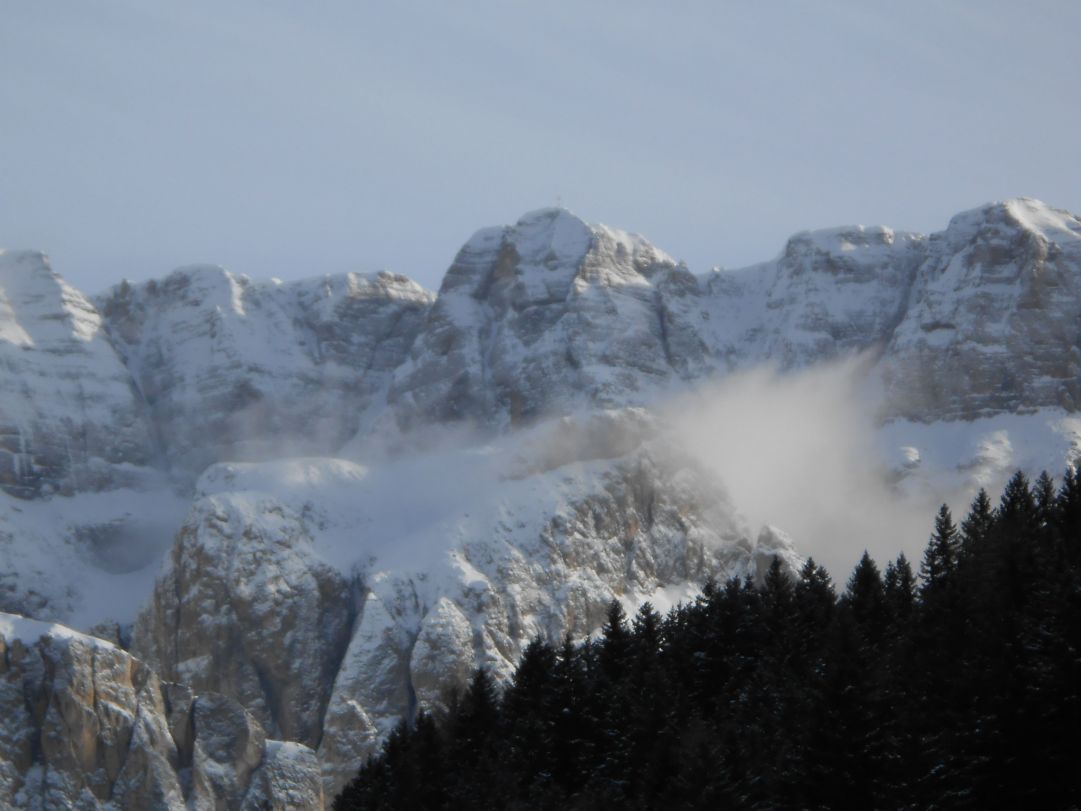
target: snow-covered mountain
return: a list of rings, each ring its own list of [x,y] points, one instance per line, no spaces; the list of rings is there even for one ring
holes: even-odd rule
[[[591,633],[611,598],[667,606],[692,594],[708,576],[755,575],[776,555],[798,566],[798,549],[781,530],[750,526],[717,474],[673,439],[666,403],[676,396],[762,364],[794,372],[858,354],[861,383],[875,396],[881,464],[893,486],[937,495],[990,485],[1014,467],[1060,469],[1081,450],[1081,220],[1033,200],[1019,199],[964,212],[931,237],[858,226],[795,235],[775,260],[741,270],[694,274],[641,237],[586,223],[563,209],[532,211],[512,226],[481,230],[463,246],[435,295],[401,276],[351,274],[290,283],[254,281],[215,267],[182,268],[158,282],[120,284],[95,301],[70,288],[38,253],[0,253],[0,353],[7,370],[0,394],[0,610],[64,622],[127,647],[165,680],[236,699],[267,734],[317,749],[329,797],[401,715],[434,705],[478,663],[505,675],[530,637]]]
[[[218,267],[197,266],[179,269],[162,280],[136,285],[125,282],[106,293],[99,302],[113,344],[128,370],[149,416],[150,429],[165,464],[189,480],[216,461],[332,453],[357,432],[362,414],[385,389],[391,372],[402,364],[431,304],[432,295],[404,277],[386,273],[367,276],[354,273],[287,284],[276,281],[260,283]]]

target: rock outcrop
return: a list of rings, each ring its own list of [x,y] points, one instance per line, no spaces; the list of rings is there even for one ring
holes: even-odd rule
[[[311,750],[298,744],[268,741],[257,721],[234,700],[215,694],[195,696],[189,688],[162,682],[147,665],[111,644],[64,628],[0,613],[0,805],[9,808],[43,809],[177,809],[277,809],[293,811],[315,811],[323,805],[317,760]]]
[[[354,613],[352,585],[343,574],[315,558],[309,521],[270,494],[237,494],[201,497],[178,534],[147,611],[142,614],[135,628],[135,650],[165,678],[191,685],[197,691],[216,690],[239,700],[274,737],[318,746],[322,720],[338,665],[349,639]]]
[[[677,385],[765,363],[784,369],[799,368],[853,354],[868,353],[884,386],[883,419],[964,419],[1044,406],[1078,409],[1081,352],[1075,313],[1081,303],[1081,224],[1075,216],[1025,198],[978,208],[955,217],[944,232],[929,236],[861,226],[808,232],[791,237],[778,259],[738,271],[715,271],[698,278],[640,237],[582,221],[562,209],[546,209],[526,215],[515,226],[479,231],[458,253],[407,359],[395,372],[388,403],[399,427],[460,421],[503,429],[579,407],[646,405]]]

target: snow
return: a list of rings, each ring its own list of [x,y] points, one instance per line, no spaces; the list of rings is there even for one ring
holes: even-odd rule
[[[1038,200],[1023,197],[1010,200],[1004,203],[1006,210],[1027,229],[1041,235],[1047,240],[1075,239],[1081,235],[1081,222],[1078,218],[1063,210],[1054,209]]]
[[[294,514],[308,516],[304,523],[314,538],[314,550],[319,559],[344,573],[363,568],[376,581],[380,572],[425,573],[431,583],[442,577],[456,579],[461,564],[452,553],[463,545],[492,536],[494,526],[508,543],[526,545],[536,540],[551,504],[569,504],[576,495],[594,488],[605,464],[575,461],[545,475],[522,478],[509,477],[528,438],[527,434],[495,444],[418,452],[370,467],[345,459],[312,458],[255,464],[229,463],[212,466],[197,482],[198,497],[225,496],[244,522],[257,526],[266,523],[265,504],[269,501],[282,504]]]
[[[9,643],[18,640],[25,645],[31,645],[44,637],[72,641],[79,641],[88,646],[110,648],[116,647],[107,641],[80,633],[62,624],[35,620],[18,615],[0,612],[0,636]]]
[[[124,624],[131,623],[142,604],[149,598],[162,561],[189,508],[190,501],[171,492],[162,481],[160,489],[141,491],[126,489],[30,501],[22,500],[0,493],[0,572],[12,574],[0,577],[0,598],[11,603],[11,593],[29,595],[31,600],[48,600],[42,614],[77,628],[88,630],[106,619]],[[15,598],[16,605],[28,600]]]
[[[530,212],[521,217],[513,230],[512,241],[521,257],[530,265],[536,267],[551,263],[575,267],[584,256],[592,243],[592,232],[589,225],[565,209],[549,208]]]

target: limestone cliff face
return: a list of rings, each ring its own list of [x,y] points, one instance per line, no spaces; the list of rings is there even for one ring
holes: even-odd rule
[[[41,253],[0,251],[0,363],[4,369],[0,384],[0,485],[7,493],[23,498],[105,489],[140,479],[140,468],[152,461],[153,449],[145,416],[126,370],[104,333],[102,317],[92,303],[58,276]]]
[[[662,290],[698,287],[694,276],[640,237],[601,226],[591,226],[562,209],[545,209],[525,215],[515,226],[481,230],[462,248],[446,275],[436,301],[406,361],[396,372],[389,399],[398,423],[406,428],[425,422],[470,421],[486,425],[508,426],[565,411],[583,403],[605,406],[635,402],[669,380],[701,375],[706,351],[698,335],[670,316]]]
[[[162,682],[148,666],[111,644],[64,628],[0,613],[0,804],[7,808],[45,809],[68,808],[91,809],[271,809],[310,811],[322,808],[323,800],[315,755],[303,746],[269,741],[255,719],[233,700],[214,694],[196,696],[186,687]]]
[[[701,469],[663,449],[645,412],[628,411],[565,420],[527,432],[524,439],[493,446],[479,459],[467,449],[451,469],[470,480],[438,506],[418,496],[427,483],[421,476],[437,478],[452,460],[445,455],[384,473],[333,460],[218,466],[202,477],[199,498],[135,631],[134,649],[165,674],[201,690],[213,686],[239,699],[273,733],[319,747],[328,797],[337,791],[398,721],[420,708],[439,709],[450,688],[463,686],[474,667],[482,664],[500,678],[509,676],[523,648],[538,634],[557,643],[568,632],[580,638],[599,626],[611,599],[623,599],[629,608],[648,598],[665,606],[690,595],[710,577],[757,575],[761,556],[778,554],[794,568],[800,564],[791,546],[773,536],[755,543],[721,488]]]
[[[358,430],[363,412],[385,387],[390,372],[403,361],[430,303],[430,294],[406,278],[392,274],[349,274],[286,284],[276,282],[258,283],[215,266],[180,268],[161,281],[135,285],[124,283],[103,296],[101,306],[110,335],[145,402],[166,459],[182,479],[192,480],[210,463],[226,459],[262,459],[293,455],[333,452]]]
[[[135,627],[135,651],[166,678],[189,685],[198,692],[213,690],[238,699],[274,737],[318,746],[322,718],[339,663],[349,639],[354,612],[350,581],[336,570],[320,562],[312,553],[312,537],[304,518],[267,493],[254,498],[213,495],[199,499],[178,535],[150,603]]]
[[[887,386],[887,414],[927,422],[943,419],[965,419],[1054,405],[1075,412],[1081,403],[1081,220],[1028,198],[986,206],[954,217],[946,231],[930,237],[927,257],[918,270],[905,314],[892,336],[883,361],[883,373]]]

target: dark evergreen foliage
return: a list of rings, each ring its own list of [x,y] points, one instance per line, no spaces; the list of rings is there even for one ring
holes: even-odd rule
[[[1081,476],[1070,469],[1058,489],[1046,474],[1032,484],[1020,473],[1010,480],[996,509],[982,490],[958,529],[945,505],[937,515],[917,579],[903,554],[881,571],[865,552],[839,597],[827,572],[810,560],[794,578],[776,560],[762,582],[707,583],[698,599],[662,617],[646,603],[629,623],[619,603],[612,603],[599,639],[576,645],[568,637],[557,649],[537,638],[526,648],[512,681],[500,695],[490,676],[481,670],[439,723],[424,713],[398,728],[335,802],[335,809],[410,809],[759,808],[764,809],[1081,808]]]

